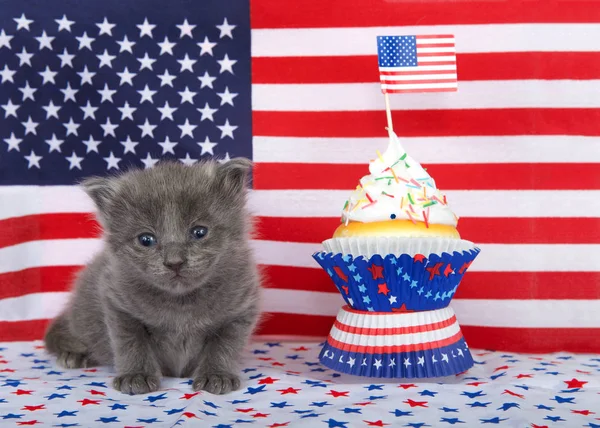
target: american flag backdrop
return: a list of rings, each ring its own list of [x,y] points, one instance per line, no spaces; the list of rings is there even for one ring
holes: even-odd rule
[[[199,2],[145,0],[126,4],[113,0],[34,2],[3,0],[0,15],[0,341],[40,339],[48,319],[56,315],[67,301],[71,277],[99,247],[97,227],[90,217],[91,203],[74,184],[81,177],[134,166],[149,167],[161,156],[174,157],[188,163],[213,156],[222,159],[245,155],[256,162],[250,202],[259,224],[254,246],[266,276],[264,307],[269,314],[259,333],[282,336],[326,336],[342,301],[331,281],[310,256],[337,226],[344,200],[367,170],[368,159],[386,146],[385,113],[379,80],[376,36],[388,34],[455,34],[459,92],[391,95],[395,130],[412,156],[426,166],[459,216],[459,233],[483,249],[461,284],[452,303],[470,347],[539,352],[558,350],[600,352],[600,25],[600,9],[585,1],[524,0],[451,2],[425,1],[343,1],[215,0]]]

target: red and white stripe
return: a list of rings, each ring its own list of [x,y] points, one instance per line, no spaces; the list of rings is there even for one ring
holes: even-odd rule
[[[391,2],[380,0],[369,2],[331,0],[326,6],[337,13],[323,13],[323,3],[317,0],[301,0],[293,13],[279,0],[252,0],[253,157],[256,163],[251,205],[258,221],[255,247],[267,279],[263,303],[267,315],[259,332],[272,336],[327,337],[343,301],[325,272],[310,257],[337,227],[343,202],[377,149],[385,149],[385,114],[373,41],[380,34],[455,34],[457,41],[457,64],[461,83],[458,93],[392,95],[394,127],[409,152],[429,170],[459,216],[459,233],[483,248],[451,303],[469,346],[531,352],[570,351],[600,352],[600,195],[600,21],[600,10],[582,2],[567,3],[518,1],[429,2],[425,1]],[[53,187],[0,187],[0,340],[39,339],[48,320],[65,304],[71,278],[99,247],[96,223],[90,219],[91,204],[79,189],[62,186]]]
[[[417,35],[416,40],[416,46],[417,66],[407,67],[379,67],[381,86],[383,93],[412,93],[456,91],[457,87],[456,58],[455,39],[453,35]]]
[[[438,310],[419,313],[402,313],[390,314],[357,312],[346,306],[340,309],[335,322],[329,334],[328,341],[331,345],[341,350],[366,354],[406,352],[437,348],[455,343],[463,337],[453,310],[449,307]]]

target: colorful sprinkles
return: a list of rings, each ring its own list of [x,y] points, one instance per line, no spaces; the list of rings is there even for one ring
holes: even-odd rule
[[[431,177],[414,178],[403,176],[394,169],[398,164],[407,169],[410,167],[407,153],[403,153],[391,166],[387,166],[382,172],[387,174],[374,178],[369,182],[364,182],[364,177],[355,189],[365,196],[357,201],[352,198],[345,203],[344,212],[348,214],[358,208],[367,209],[377,204],[379,197],[384,196],[394,199],[397,188],[391,191],[380,190],[374,191],[373,187],[367,192],[367,188],[374,184],[384,182],[384,186],[398,185],[403,183],[406,189],[406,195],[402,195],[399,206],[401,213],[405,213],[409,220],[415,224],[421,220],[428,229],[431,220],[430,207],[437,205],[448,205],[446,196],[437,191]],[[377,157],[381,163],[386,164],[384,156],[377,150]],[[393,220],[398,218],[397,213],[390,213],[389,218]],[[348,222],[348,215],[346,215],[346,225]],[[434,189],[428,192],[427,187]]]

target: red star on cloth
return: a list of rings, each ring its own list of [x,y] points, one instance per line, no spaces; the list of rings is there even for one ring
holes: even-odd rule
[[[502,394],[508,394],[512,396],[518,397],[522,399],[526,398],[524,396],[524,395],[519,394],[511,391],[507,389],[505,389]]]
[[[34,349],[38,350],[43,349],[45,349],[45,346],[41,345],[37,345],[33,347],[35,348]]]
[[[255,409],[253,408],[250,408],[246,409],[236,409],[237,412],[245,413],[249,413],[255,411]]]
[[[453,269],[449,263],[444,270],[444,274],[447,278],[453,271]]]
[[[336,273],[343,281],[347,283],[348,281],[348,276],[344,273],[340,267],[336,266],[333,268]]]
[[[409,398],[408,400],[402,402],[406,404],[407,404],[411,407],[430,407],[428,406],[427,405],[427,401],[414,401]]]
[[[77,401],[80,402],[82,406],[85,406],[89,404],[98,405],[100,404],[100,400],[90,400],[86,398],[87,399],[79,400]]]
[[[0,373],[4,372],[9,373],[13,373],[16,371],[13,369],[7,369],[9,368],[0,370]]]
[[[262,413],[258,412],[260,413],[257,413],[251,416],[254,418],[265,418],[269,416],[270,416],[270,414],[266,414]]]
[[[290,387],[286,389],[276,390],[282,394],[280,395],[292,394],[296,394],[302,389],[298,388],[294,388]]]
[[[414,256],[413,259],[414,262],[423,262],[425,258],[425,256],[421,254],[418,254]]]
[[[383,294],[387,296],[388,295],[390,291],[387,286],[387,283],[381,283],[383,284],[378,284],[378,294]]]
[[[477,387],[478,386],[482,384],[486,384],[488,382],[470,382],[472,383],[468,383],[465,385]]]
[[[89,390],[91,391],[87,391],[93,395],[99,395],[103,396],[107,395],[103,392],[94,390]]]
[[[288,374],[299,375],[302,373],[300,372],[288,370],[286,370],[287,375]]]
[[[310,349],[303,346],[301,346],[297,348],[292,348],[293,351],[298,352],[303,351],[307,351]]]
[[[583,374],[590,375],[591,373],[592,372],[586,371],[585,371],[577,369],[576,372]]]
[[[11,393],[18,396],[23,395],[31,395],[31,393],[35,391],[31,390],[27,390],[17,389],[17,391]]]
[[[585,381],[580,381],[574,378],[572,380],[568,381],[564,381],[567,385],[569,389],[577,388],[581,388],[587,383],[589,382]]]
[[[194,413],[190,412],[185,412],[181,415],[187,417],[188,419],[191,418],[197,418],[199,419]]]
[[[46,410],[45,405],[43,404],[41,405],[33,406],[27,405],[20,409],[23,410],[31,411],[42,410]]]
[[[380,266],[373,264],[368,269],[372,274],[372,276],[374,280],[379,278],[383,279],[383,266]]]
[[[330,390],[330,392],[325,395],[330,395],[334,397],[334,398],[341,397],[348,397],[348,395],[349,391],[345,391],[339,392],[341,391]]]
[[[504,365],[506,366],[501,366],[496,368],[495,370],[494,368],[494,372],[496,372],[502,370],[506,370],[510,368],[511,367]]]
[[[402,388],[406,390],[407,389],[411,388],[415,388],[418,386],[412,383],[410,384],[401,384],[397,387],[400,388]]]
[[[354,405],[359,406],[366,406],[374,403],[370,401],[368,402],[364,402],[354,403]]]
[[[270,357],[269,357],[260,357],[257,359],[264,361],[269,361],[274,359]]]
[[[587,416],[591,414],[595,414],[594,412],[587,410],[570,410],[575,414],[579,414]]]
[[[284,427],[288,426],[290,422],[287,422],[283,423],[275,423],[268,426],[268,428],[275,428]]]
[[[183,395],[183,396],[179,398],[182,399],[188,400],[194,397],[195,396],[200,394],[200,392],[196,392],[192,393],[187,393]]]
[[[36,420],[31,420],[33,421],[25,421],[17,422],[17,426],[35,425],[39,423],[41,423]]]
[[[272,384],[275,382],[281,380],[277,378],[265,377],[267,378],[260,379],[258,382],[259,385],[266,384]]]
[[[6,360],[0,360],[0,364],[6,364],[9,362]]]
[[[418,402],[420,401],[413,401],[412,399],[408,399],[408,400],[402,402],[409,405],[411,406],[409,407],[427,407],[428,402],[426,401]]]
[[[531,423],[532,428],[548,428],[548,426],[544,425],[537,425],[532,423],[532,425]]]
[[[85,369],[82,371],[86,372],[90,372],[94,373],[97,372],[97,369],[93,368],[94,369]]]
[[[464,272],[469,268],[473,261],[469,262],[467,262],[462,265],[459,271],[460,274],[466,273]]]
[[[346,295],[350,294],[349,293],[349,287],[347,286],[342,286],[341,288],[343,289]]]
[[[271,363],[272,366],[276,366],[283,367],[285,366],[285,363],[275,362]]]
[[[443,262],[439,262],[432,266],[426,268],[426,269],[430,274],[429,280],[431,280],[437,275],[441,275],[439,270],[444,263]]]
[[[368,424],[368,426],[384,427],[385,426],[386,426],[391,424],[384,423],[380,420],[372,422],[370,421],[364,420],[362,421]]]
[[[534,376],[530,374],[520,374],[514,377],[518,378],[516,379],[527,378],[531,378]]]

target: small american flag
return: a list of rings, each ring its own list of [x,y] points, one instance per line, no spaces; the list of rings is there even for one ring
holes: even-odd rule
[[[457,80],[455,42],[453,35],[420,35],[418,36],[378,36],[378,57],[380,76],[383,93],[437,92],[457,91]]]

